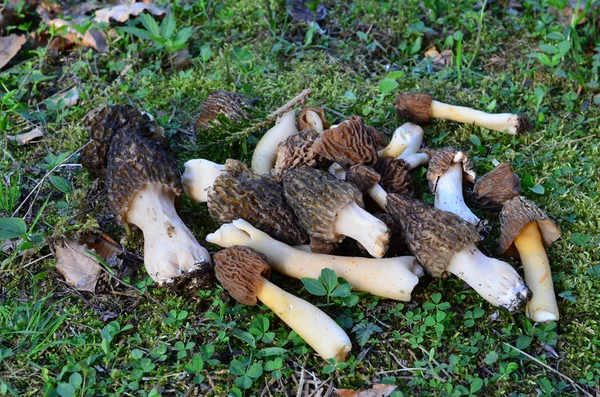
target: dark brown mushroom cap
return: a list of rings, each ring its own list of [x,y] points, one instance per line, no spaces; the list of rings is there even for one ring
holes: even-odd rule
[[[311,237],[310,240],[310,248],[311,252],[316,253],[327,254],[331,254],[337,249],[338,245],[337,243],[333,243],[325,242],[322,241]]]
[[[208,189],[208,208],[212,217],[222,223],[228,223],[240,218],[245,220],[260,230],[279,240],[291,245],[301,244],[307,241],[308,237],[299,224],[297,218],[287,204],[283,194],[283,189],[281,185],[261,178],[250,178],[243,176],[235,177],[228,173],[223,173],[216,178],[211,188]]]
[[[309,130],[311,129],[311,127],[307,120],[307,115],[308,111],[312,111],[316,113],[319,117],[323,125],[324,130],[330,129],[330,123],[327,119],[325,115],[324,109],[320,107],[306,107],[301,110],[298,116],[298,128],[300,131]]]
[[[426,174],[429,188],[432,193],[436,192],[437,185],[439,178],[443,175],[445,171],[453,165],[459,163],[462,165],[463,173],[463,180],[469,183],[474,183],[476,178],[476,173],[468,156],[463,152],[450,147],[435,150],[431,157],[428,169]]]
[[[408,163],[401,159],[396,159],[389,157],[379,158],[375,168],[381,174],[381,181],[379,182],[386,192],[390,193],[394,193],[407,196],[412,198],[414,194],[414,187],[412,182],[412,178],[410,174],[410,167]]]
[[[417,124],[424,124],[428,123],[431,117],[431,105],[434,97],[427,93],[415,93],[405,92],[399,94],[394,101],[394,105],[397,115]]]
[[[202,103],[199,110],[199,115],[195,125],[195,131],[197,132],[211,128],[213,123],[219,125],[218,116],[222,114],[225,116],[233,123],[237,123],[249,117],[249,115],[246,110],[251,106],[250,100],[244,95],[223,90],[220,90],[209,95]]]
[[[234,299],[240,303],[253,306],[257,304],[257,296],[262,286],[263,278],[269,279],[270,275],[270,267],[264,255],[251,248],[243,246],[233,246],[217,252],[213,256],[215,267],[215,273],[216,277],[223,286]]]
[[[114,106],[105,106],[95,109],[86,116],[84,121],[87,126],[89,137],[92,141],[82,152],[80,158],[81,163],[94,177],[105,178],[107,162],[107,157],[111,140],[115,133],[119,130],[123,128],[130,132],[147,138],[160,144],[166,149],[169,143],[164,135],[164,129],[158,125],[156,121],[151,119],[148,115],[128,105],[116,105]]]
[[[521,189],[520,178],[514,172],[512,165],[508,163],[501,163],[476,181],[470,198],[474,205],[480,208],[492,210],[500,209],[505,202],[521,194]]]
[[[445,270],[454,254],[470,245],[479,243],[480,235],[476,228],[455,214],[440,210],[422,201],[390,193],[387,197],[387,211],[400,229],[412,254],[416,257],[419,263],[424,266],[433,277],[444,277]]]
[[[554,221],[550,219],[546,213],[542,210],[532,201],[522,196],[517,196],[505,202],[500,214],[501,234],[499,244],[498,253],[507,256],[518,257],[518,252],[513,243],[525,227],[532,222],[536,222],[545,247],[549,247],[552,243],[561,237],[560,229],[556,225]]]
[[[355,185],[363,194],[365,193],[380,181],[381,177],[373,168],[364,165],[358,165],[350,167],[346,173],[345,180]]]
[[[340,242],[345,237],[334,232],[334,224],[338,212],[348,204],[355,202],[362,206],[362,195],[358,189],[350,183],[338,180],[327,172],[307,167],[300,167],[288,171],[283,178],[284,194],[288,203],[298,218],[300,224],[309,236],[324,242]]]
[[[360,164],[373,165],[377,160],[377,138],[374,133],[374,129],[366,126],[360,117],[354,116],[340,123],[336,128],[331,128],[322,132],[314,144],[313,149],[317,154],[327,159],[338,163],[345,167]]]
[[[323,159],[314,152],[314,144],[320,134],[311,130],[304,130],[297,134],[291,136],[278,145],[274,171],[276,178],[280,179],[287,170],[303,166],[314,167]]]
[[[163,186],[167,192],[171,192],[176,197],[180,196],[183,192],[180,172],[176,165],[169,160],[166,153],[159,144],[155,142],[124,129],[120,129],[113,137],[108,154],[108,165],[106,174],[107,194],[108,204],[119,223],[124,223],[129,204],[135,193],[142,189],[146,184],[158,184]]]

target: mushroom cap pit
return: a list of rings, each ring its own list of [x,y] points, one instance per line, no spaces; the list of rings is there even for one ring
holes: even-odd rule
[[[394,193],[407,196],[412,198],[414,194],[414,187],[412,181],[410,165],[405,161],[401,159],[396,159],[389,157],[383,157],[385,158],[380,158],[375,167],[375,169],[381,174],[381,181],[379,182],[386,192],[390,193]]]
[[[410,121],[420,125],[428,123],[431,118],[431,106],[434,98],[428,93],[416,92],[405,92],[399,94],[394,101],[394,105],[397,115]]]
[[[223,90],[219,90],[210,94],[202,103],[199,110],[199,115],[195,125],[195,131],[197,132],[211,128],[215,124],[219,124],[218,118],[221,114],[228,118],[233,123],[237,123],[244,119],[249,117],[249,113],[245,110],[251,106],[251,101],[244,95]]]

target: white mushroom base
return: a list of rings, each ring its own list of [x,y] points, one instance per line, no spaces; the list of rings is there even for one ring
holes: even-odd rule
[[[470,223],[477,226],[481,220],[465,205],[463,194],[463,173],[462,164],[455,163],[443,173],[443,174],[438,180],[435,193],[435,201],[434,206],[438,209],[453,213]]]
[[[386,253],[388,246],[390,234],[389,229],[385,223],[375,217],[360,207],[354,201],[344,207],[337,213],[334,228],[335,233],[347,236],[357,241],[362,244],[369,254],[376,258],[382,258]]]
[[[213,185],[216,178],[220,175],[226,172],[225,166],[205,159],[194,159],[187,161],[184,165],[185,169],[182,178],[182,182],[185,194],[192,200],[200,203],[207,202],[207,191]]]

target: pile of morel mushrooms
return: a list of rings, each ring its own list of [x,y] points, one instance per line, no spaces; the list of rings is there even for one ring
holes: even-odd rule
[[[424,269],[433,277],[442,278],[452,274],[462,279],[491,304],[515,313],[526,304],[526,316],[537,322],[555,321],[559,317],[546,250],[561,234],[554,222],[531,201],[521,196],[520,181],[510,164],[502,163],[479,179],[466,152],[448,147],[435,150],[423,147],[424,131],[420,126],[434,117],[449,119],[515,135],[532,128],[526,117],[512,114],[492,114],[439,102],[426,93],[402,93],[393,101],[398,115],[411,121],[397,128],[389,142],[374,128],[355,115],[332,126],[322,108],[306,107],[296,116],[294,110],[283,111],[255,148],[250,168],[233,158],[221,165],[205,159],[187,160],[182,178],[175,164],[168,158],[162,129],[146,114],[127,106],[106,107],[88,118],[91,141],[81,161],[96,175],[106,178],[109,205],[120,222],[137,226],[143,233],[146,271],[160,285],[174,285],[204,278],[212,269],[208,252],[198,242],[175,211],[177,200],[184,191],[194,201],[207,204],[211,216],[223,225],[205,239],[225,249],[213,255],[215,276],[237,302],[255,306],[259,299],[303,338],[322,358],[344,361],[352,344],[341,327],[319,308],[280,289],[268,280],[271,269],[293,278],[318,278],[324,268],[330,268],[357,290],[400,301],[409,301]],[[226,115],[233,123],[248,117],[250,101],[242,95],[218,90],[203,102],[195,129],[199,135],[217,124],[219,115]],[[501,235],[498,254],[522,258],[525,281],[509,263],[487,256],[477,248],[491,232],[488,221],[477,216],[470,208],[500,212]],[[430,205],[415,196],[411,170],[427,166],[426,178],[435,204]],[[354,243],[356,256],[343,255]]]

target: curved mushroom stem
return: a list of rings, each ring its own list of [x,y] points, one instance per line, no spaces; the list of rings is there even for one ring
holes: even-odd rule
[[[394,131],[392,138],[388,145],[383,149],[377,152],[379,157],[392,157],[396,158],[401,155],[407,150],[412,149],[416,146],[417,152],[421,145],[423,137],[423,129],[415,124],[409,123],[405,123]]]
[[[385,211],[387,211],[386,206],[387,197],[387,193],[380,184],[376,184],[367,191],[368,195]]]
[[[144,235],[144,260],[147,271],[154,281],[162,285],[173,282],[176,278],[198,270],[210,263],[210,256],[207,250],[201,246],[178,215],[174,205],[175,195],[169,190],[159,184],[149,184],[135,194],[126,214],[126,221],[139,227]]]
[[[459,216],[468,222],[474,225],[478,225],[481,221],[465,204],[462,190],[463,172],[461,163],[456,163],[446,170],[442,176],[438,180],[435,193],[435,202],[434,206],[439,209],[453,213]]]
[[[555,295],[550,267],[548,259],[536,221],[532,222],[524,228],[520,235],[513,241],[519,253],[523,266],[526,283],[533,293],[533,297],[528,303],[526,307],[526,316],[536,322],[547,322],[559,320],[559,312]]]
[[[451,120],[468,124],[474,124],[478,126],[501,132],[505,131],[509,134],[516,135],[530,128],[529,122],[526,117],[509,113],[493,114],[465,107],[446,104],[433,99],[431,106],[430,115],[433,117]]]
[[[226,172],[225,165],[218,164],[208,160],[202,159],[194,159],[188,161],[184,164],[185,170],[182,176],[182,182],[185,194],[192,200],[200,203],[207,202],[207,190],[211,187],[218,176]]]
[[[430,156],[426,153],[421,153],[415,153],[410,155],[403,158],[401,158],[407,162],[411,170],[416,168],[419,166],[424,165],[428,163],[430,159]]]
[[[388,228],[385,223],[375,217],[360,207],[354,201],[344,207],[337,213],[334,225],[334,232],[352,238],[363,245],[370,255],[377,258],[382,258],[387,250],[388,246],[390,233]]]
[[[317,113],[309,109],[306,113],[306,120],[310,126],[312,131],[319,133],[323,132],[324,130],[323,123],[321,119]]]
[[[351,349],[351,342],[348,336],[342,328],[330,317],[321,310],[308,302],[284,291],[272,283],[263,278],[262,285],[257,298],[268,307],[283,321],[289,326],[310,346],[324,359],[334,358],[339,362],[344,362],[348,353]]]
[[[401,127],[405,133],[406,137],[406,147],[395,156],[389,156],[401,159],[405,159],[409,156],[413,154],[418,153],[423,141],[424,134],[424,130],[419,126],[415,124],[411,123],[404,123]]]
[[[291,110],[282,115],[276,122],[275,126],[268,130],[260,140],[257,145],[254,151],[251,164],[251,168],[256,174],[263,175],[268,174],[273,167],[275,163],[278,145],[289,137],[298,133],[295,121],[295,112]]]
[[[345,257],[305,252],[287,245],[272,238],[265,233],[255,228],[244,220],[238,219],[231,223],[222,225],[218,230],[206,236],[206,241],[224,247],[230,247],[234,245],[241,245],[250,247],[266,255],[268,261],[272,268],[281,273],[293,278],[300,279],[305,277],[318,278],[324,268],[328,268],[336,272],[339,277],[343,277],[356,290],[368,292],[374,295],[402,301],[410,301],[412,291],[418,282],[418,277],[423,274],[423,269],[412,256],[378,259],[355,257]]]
[[[519,310],[527,301],[531,296],[531,292],[527,287],[515,269],[507,263],[496,259],[487,257],[478,249],[474,245],[470,245],[457,253],[453,256],[446,270],[460,278],[468,284],[481,296],[493,305],[504,308],[511,312]]]

